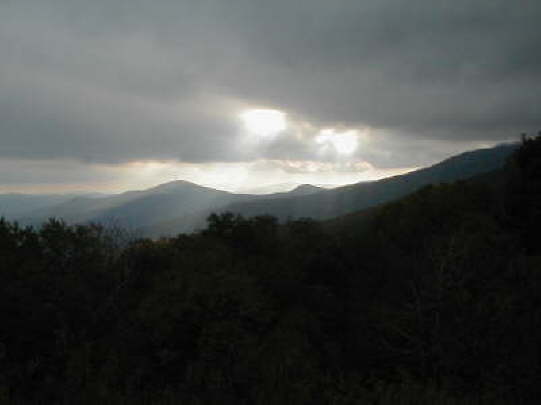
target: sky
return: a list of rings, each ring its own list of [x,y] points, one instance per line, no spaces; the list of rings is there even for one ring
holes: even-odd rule
[[[339,185],[391,176],[434,163],[459,152],[519,139],[519,134],[541,130],[541,2],[537,0],[330,0],[92,0],[0,0],[0,192],[54,193],[80,191],[118,192],[130,189],[142,189],[173,180],[184,180],[236,192],[276,191],[301,183]]]

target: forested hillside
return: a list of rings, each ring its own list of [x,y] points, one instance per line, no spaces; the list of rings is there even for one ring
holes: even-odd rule
[[[209,216],[207,228],[200,232],[158,240],[134,239],[121,230],[92,226],[69,226],[53,219],[38,230],[0,220],[0,403],[135,404],[536,404],[540,396],[541,360],[541,247],[535,239],[541,224],[541,137],[525,139],[499,176],[498,184],[472,181],[428,186],[406,197],[377,208],[355,226],[328,226],[307,218],[290,221],[281,226],[273,216],[242,217],[228,213]]]

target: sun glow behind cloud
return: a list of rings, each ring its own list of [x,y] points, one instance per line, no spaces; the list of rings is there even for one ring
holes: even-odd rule
[[[264,109],[250,108],[245,104],[228,106],[226,110],[230,120],[235,118],[242,125],[236,138],[231,138],[231,147],[243,151],[247,158],[227,161],[187,162],[174,159],[134,160],[118,164],[96,163],[84,164],[75,160],[62,160],[52,166],[46,162],[40,162],[39,169],[25,175],[24,167],[36,166],[22,161],[18,171],[22,177],[18,185],[1,187],[0,192],[18,191],[33,192],[99,191],[109,193],[115,193],[129,190],[144,189],[175,180],[185,180],[205,186],[235,192],[255,193],[284,191],[297,185],[307,183],[330,186],[337,186],[376,179],[405,172],[411,168],[380,169],[356,154],[362,142],[363,150],[375,147],[372,136],[368,136],[368,128],[321,127],[298,116],[275,109]],[[41,178],[39,184],[32,175],[35,171],[52,173],[51,179]],[[61,182],[57,181],[59,171],[70,174],[70,178]],[[269,151],[274,151],[270,157]]]
[[[286,114],[278,110],[264,109],[251,109],[240,114],[240,117],[247,131],[252,134],[264,137],[273,136],[284,131],[287,127]]]

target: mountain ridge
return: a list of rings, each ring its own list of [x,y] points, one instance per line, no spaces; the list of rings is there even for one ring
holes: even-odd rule
[[[142,235],[155,237],[183,232],[191,232],[205,226],[207,217],[213,212],[230,212],[246,216],[253,216],[266,214],[276,216],[281,222],[289,218],[310,217],[317,220],[326,220],[379,205],[407,195],[425,185],[466,179],[479,174],[501,168],[510,154],[517,148],[519,144],[502,144],[495,147],[465,152],[451,157],[431,166],[404,174],[369,182],[362,182],[330,189],[302,183],[290,191],[270,194],[238,194],[203,186],[184,180],[177,180],[141,190],[132,190],[106,197],[77,196],[55,205],[39,208],[30,214],[17,219],[24,224],[38,225],[50,217],[62,218],[69,223],[83,223],[94,222],[125,227],[138,230]]]
[[[316,219],[328,219],[387,202],[406,195],[425,185],[466,179],[481,173],[488,172],[502,167],[511,153],[517,148],[519,144],[502,144],[495,147],[475,150],[461,153],[429,167],[372,182],[352,184],[330,190],[323,190],[313,195],[299,196],[294,196],[289,199],[273,200],[268,199],[229,205],[225,210],[249,216],[261,214],[273,215],[282,220],[289,218],[308,217]]]

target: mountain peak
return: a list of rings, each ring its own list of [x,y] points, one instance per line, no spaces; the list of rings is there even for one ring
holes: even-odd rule
[[[181,188],[207,188],[188,181],[182,180],[177,180],[169,182],[160,184],[148,190],[163,192],[173,191],[177,190]]]
[[[290,191],[291,194],[295,194],[300,195],[310,194],[321,191],[322,189],[323,188],[319,187],[309,184],[301,184]]]

